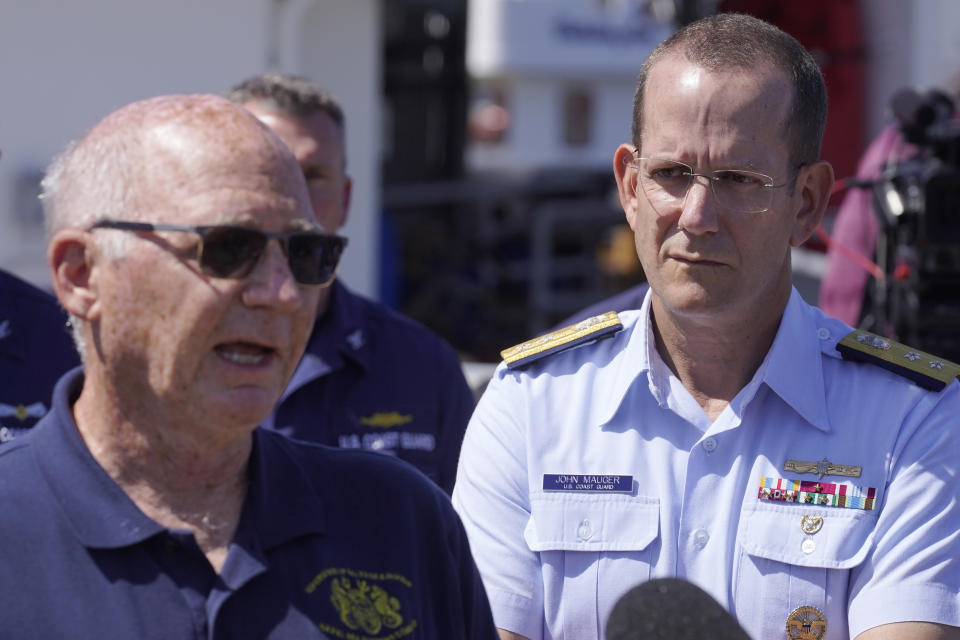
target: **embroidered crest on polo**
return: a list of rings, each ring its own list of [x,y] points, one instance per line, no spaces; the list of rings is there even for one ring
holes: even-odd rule
[[[633,477],[629,475],[601,474],[543,474],[542,488],[543,492],[590,492],[613,493],[632,493],[633,487]]]
[[[825,635],[827,628],[827,621],[819,609],[809,605],[796,608],[788,617],[786,621],[786,628],[787,636],[792,640],[821,640]]]
[[[825,456],[824,460],[812,462],[796,460],[787,460],[784,465],[784,471],[792,471],[798,473],[808,473],[818,475],[818,479],[822,479],[824,475],[829,475],[851,477],[860,477],[862,469],[860,466],[850,465],[841,465],[832,463]]]
[[[322,616],[318,625],[320,630],[332,637],[341,638],[387,638],[398,639],[412,635],[421,625],[416,618],[410,618],[403,603],[410,599],[413,583],[405,576],[394,573],[375,572],[336,567],[324,569],[304,588],[307,594],[316,593],[326,595],[316,602]],[[334,608],[332,613],[329,608],[330,604]]]
[[[0,339],[4,339],[10,336],[12,332],[10,328],[10,320],[3,320],[0,324]]]
[[[804,504],[816,506],[846,508],[864,510],[876,510],[876,488],[859,486],[842,483],[824,483],[768,477],[762,477],[758,491],[758,500],[788,503]],[[805,522],[800,525],[806,531]]]

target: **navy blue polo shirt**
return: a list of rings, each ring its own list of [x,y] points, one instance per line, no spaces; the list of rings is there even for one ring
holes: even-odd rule
[[[188,531],[166,529],[144,515],[90,455],[72,419],[71,406],[84,382],[79,368],[65,375],[56,388],[52,410],[33,430],[0,448],[0,596],[3,607],[1,636],[6,640],[71,637],[192,639],[239,638],[339,638],[396,640],[402,638],[497,638],[487,601],[462,527],[445,494],[415,470],[390,458],[358,451],[346,451],[295,441],[273,432],[256,429],[249,469],[249,490],[235,537],[220,575],[215,573]]]
[[[328,310],[317,320],[305,353],[274,413],[263,425],[296,438],[342,448],[358,448],[389,454],[411,463],[440,485],[448,494],[452,491],[462,437],[474,407],[474,398],[464,378],[457,355],[447,343],[421,325],[385,307],[357,295],[335,281]]]
[[[32,427],[49,408],[51,395],[57,379],[64,373],[80,363],[78,354],[66,326],[67,316],[53,296],[4,271],[0,271],[0,442],[4,442]]]

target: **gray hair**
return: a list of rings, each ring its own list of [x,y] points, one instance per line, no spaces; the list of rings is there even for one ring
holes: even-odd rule
[[[136,182],[132,176],[141,141],[130,135],[129,131],[122,133],[115,131],[108,135],[71,142],[49,165],[41,182],[40,198],[43,206],[45,227],[48,239],[61,230],[72,228],[88,228],[98,221],[106,218],[122,216],[128,211],[134,211],[132,189]],[[96,242],[107,259],[119,259],[125,255],[132,243],[131,237],[124,233],[97,234]],[[84,320],[69,313],[69,324],[74,342],[82,361],[86,362],[86,348],[83,333]]]
[[[330,93],[308,78],[276,72],[271,72],[250,77],[237,84],[224,94],[227,99],[237,104],[257,103],[281,115],[292,117],[306,117],[318,112],[326,114],[334,121],[345,143],[346,136],[344,112],[338,100]],[[347,157],[344,150],[344,163]]]
[[[231,101],[240,105],[251,102],[262,102],[281,114],[292,116],[307,116],[319,111],[329,115],[343,132],[345,124],[343,110],[336,98],[312,81],[304,77],[276,72],[270,72],[248,78],[231,88],[225,95]]]

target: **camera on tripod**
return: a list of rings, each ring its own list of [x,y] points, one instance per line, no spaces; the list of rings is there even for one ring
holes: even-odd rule
[[[954,117],[955,107],[953,99],[938,89],[921,93],[905,88],[894,96],[891,106],[904,140],[916,147],[916,152],[901,160],[886,165],[880,178],[873,182],[874,206],[880,229],[877,247],[877,262],[886,277],[876,280],[864,320],[870,329],[899,339],[925,351],[960,361],[960,121]]]

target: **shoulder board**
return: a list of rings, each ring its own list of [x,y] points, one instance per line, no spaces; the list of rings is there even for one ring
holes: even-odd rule
[[[514,369],[521,368],[547,355],[561,351],[589,341],[614,334],[622,329],[622,324],[616,312],[612,311],[588,318],[576,324],[565,327],[501,351],[501,356],[509,368]]]
[[[872,363],[911,380],[920,386],[935,391],[940,391],[954,378],[960,376],[960,366],[942,358],[914,349],[881,336],[862,330],[855,330],[839,341],[836,348],[842,355],[844,359]]]

